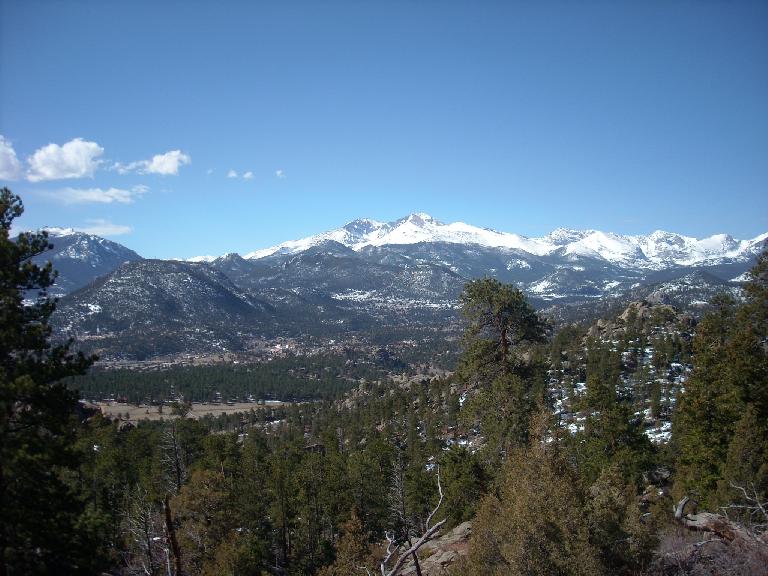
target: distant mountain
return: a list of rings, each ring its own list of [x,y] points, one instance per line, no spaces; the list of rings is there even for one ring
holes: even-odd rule
[[[206,265],[169,261],[141,260],[124,264],[112,273],[63,299],[55,314],[54,321],[59,332],[76,337],[97,352],[107,350],[113,355],[140,358],[172,353],[228,350],[245,348],[252,336],[274,333],[276,319],[272,305],[242,291],[226,276]]]
[[[710,301],[716,294],[726,294],[736,299],[741,296],[741,289],[738,283],[726,281],[703,269],[678,269],[676,275],[663,279],[659,276],[651,277],[647,283],[639,284],[616,295],[595,299],[573,300],[564,305],[560,303],[554,303],[543,307],[543,312],[554,322],[558,324],[577,322],[588,322],[598,318],[605,318],[617,314],[632,302],[646,302],[652,305],[669,305],[696,318],[711,309]]]
[[[674,266],[699,266],[747,260],[754,256],[768,237],[768,233],[749,240],[737,240],[726,234],[721,234],[702,239],[698,239],[668,232],[657,231],[645,236],[629,236],[593,230],[579,231],[560,228],[543,237],[533,238],[474,226],[460,222],[445,224],[424,213],[416,213],[392,222],[384,223],[368,219],[355,220],[340,228],[298,240],[288,241],[273,247],[254,251],[245,255],[245,259],[258,259],[273,255],[295,254],[322,243],[331,240],[357,251],[370,247],[432,243],[446,243],[517,251],[529,256],[554,256],[570,262],[582,259],[601,260],[621,267],[658,270]]]
[[[58,274],[55,284],[50,288],[50,293],[55,296],[62,296],[83,287],[99,277],[110,273],[126,262],[136,261],[142,259],[138,254],[122,245],[97,236],[76,231],[70,228],[46,228],[53,249],[33,259],[36,263],[42,265],[50,261]]]
[[[190,351],[213,353],[248,349],[257,338],[268,336],[343,338],[353,333],[385,339],[395,333],[409,340],[408,334],[432,331],[434,339],[459,327],[458,298],[467,281],[487,275],[517,286],[556,322],[593,319],[629,302],[643,300],[675,305],[697,314],[717,292],[726,291],[738,296],[744,273],[752,266],[767,234],[746,242],[723,234],[700,240],[664,232],[634,237],[601,232],[559,229],[542,238],[527,238],[457,223],[444,225],[425,214],[415,214],[388,224],[359,219],[333,231],[242,256],[233,253],[217,258],[198,258],[196,262],[140,260],[117,266],[118,257],[105,264],[106,275],[62,299],[54,320],[60,334],[75,335],[103,355],[138,358]],[[98,270],[93,262],[108,261],[103,255],[106,243],[82,239],[63,252],[81,255],[87,270]],[[53,237],[54,243],[73,235]]]

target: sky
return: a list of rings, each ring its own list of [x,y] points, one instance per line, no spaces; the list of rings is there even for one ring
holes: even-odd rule
[[[541,236],[558,227],[641,235],[659,229],[700,237],[723,232],[745,240],[768,230],[768,2],[603,1],[298,1],[0,0],[0,183],[21,196],[26,209],[16,228],[71,227],[109,237],[146,257],[165,258],[247,252],[332,229],[361,216],[388,222],[413,212],[529,236]]]

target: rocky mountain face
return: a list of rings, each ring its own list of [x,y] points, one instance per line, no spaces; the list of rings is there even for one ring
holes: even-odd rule
[[[275,326],[275,310],[268,302],[254,297],[238,288],[226,276],[206,265],[167,261],[142,260],[124,264],[112,273],[73,293],[61,301],[54,318],[58,330],[67,335],[75,336],[93,350],[127,358],[153,356],[183,352],[211,352],[244,348],[253,333],[272,333]]]
[[[35,258],[35,262],[40,266],[51,260],[55,270],[60,274],[50,292],[54,296],[62,296],[72,292],[88,284],[97,278],[110,273],[124,263],[142,259],[138,254],[122,245],[100,237],[65,228],[48,228],[49,241],[53,245],[53,249]]]
[[[462,223],[443,224],[422,213],[390,223],[359,219],[337,230],[242,256],[235,254],[194,262],[139,260],[137,254],[102,239],[72,233],[55,237],[54,265],[62,271],[58,288],[84,286],[61,301],[55,320],[60,332],[78,336],[106,354],[131,354],[129,342],[143,355],[156,355],[165,352],[243,350],[255,337],[320,335],[326,337],[394,328],[430,327],[439,330],[458,326],[458,296],[468,280],[489,275],[519,287],[556,322],[591,319],[641,299],[695,311],[704,308],[714,293],[725,291],[737,295],[743,274],[752,266],[766,235],[745,242],[724,235],[698,240],[660,231],[641,238],[591,231],[557,230],[543,238],[530,238],[473,227]]]

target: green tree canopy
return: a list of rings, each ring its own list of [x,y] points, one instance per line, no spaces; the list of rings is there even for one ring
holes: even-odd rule
[[[53,347],[49,342],[50,332],[49,319],[55,308],[55,301],[48,297],[46,290],[56,279],[50,263],[41,268],[30,260],[50,248],[46,233],[22,233],[15,239],[10,238],[11,225],[23,212],[22,200],[5,187],[0,192],[0,512],[0,575],[48,573],[67,574],[94,572],[99,555],[94,553],[93,535],[83,514],[84,508],[77,485],[72,479],[78,464],[72,420],[78,408],[77,396],[59,382],[62,378],[84,372],[94,360],[71,352],[71,342]]]
[[[768,354],[768,253],[764,252],[750,274],[750,280],[745,287],[745,302],[739,306],[729,297],[718,297],[714,302],[715,308],[699,325],[693,345],[695,370],[687,382],[674,420],[673,439],[677,448],[677,466],[676,489],[678,495],[693,494],[707,508],[731,502],[734,495],[730,487],[731,481],[746,486],[753,485],[763,500],[768,493],[768,436]],[[748,432],[749,442],[744,441]]]
[[[468,282],[460,298],[462,314],[467,324],[464,340],[465,353],[461,363],[466,372],[470,371],[478,380],[489,382],[501,375],[508,376],[515,372],[521,361],[521,345],[545,341],[546,326],[521,291],[508,284],[503,284],[491,277]]]
[[[520,290],[491,278],[469,281],[461,296],[462,312],[467,324],[464,336],[464,352],[458,370],[460,377],[467,385],[476,387],[476,392],[465,414],[479,421],[492,457],[504,456],[512,447],[526,445],[531,414],[542,400],[545,393],[542,364],[536,361],[530,345],[545,341],[546,324],[538,315]]]

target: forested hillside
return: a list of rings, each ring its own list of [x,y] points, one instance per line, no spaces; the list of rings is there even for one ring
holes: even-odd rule
[[[639,300],[599,323],[553,328],[514,286],[487,278],[467,283],[462,293],[463,340],[444,343],[460,358],[453,373],[440,374],[383,356],[375,363],[319,354],[258,365],[179,368],[170,371],[85,373],[92,359],[73,354],[71,345],[51,349],[47,322],[55,305],[44,297],[51,273],[28,262],[47,248],[46,236],[31,234],[9,240],[9,226],[22,209],[20,200],[4,188],[1,199],[2,290],[0,464],[0,575],[7,574],[314,574],[439,574],[424,543],[470,520],[472,534],[465,551],[438,569],[457,575],[768,574],[768,514],[768,256],[763,253],[746,286],[744,303],[719,296],[701,323],[666,304]],[[166,402],[168,418],[136,425],[109,419],[79,402],[64,382],[88,396],[121,395],[134,402]],[[260,416],[255,412],[220,420],[191,418],[186,401],[220,398],[306,400]],[[22,293],[36,287],[43,291],[35,306],[23,306]]]

